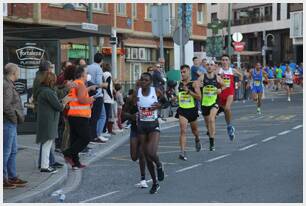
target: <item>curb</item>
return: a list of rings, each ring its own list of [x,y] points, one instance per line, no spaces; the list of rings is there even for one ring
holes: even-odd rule
[[[66,194],[76,189],[80,184],[82,180],[82,170],[77,170],[69,173],[68,165],[64,163],[63,172],[58,173],[54,174],[44,182],[40,185],[25,193],[16,197],[6,200],[5,203],[30,203],[40,199],[40,198],[53,192],[66,182],[65,186],[60,190],[62,190],[61,194]],[[114,138],[120,138],[118,141],[109,147],[98,152],[93,156],[88,157],[83,162],[88,165],[109,154],[117,148],[126,142],[129,138],[130,129],[125,131],[117,134]],[[165,121],[166,122],[160,122],[160,126],[161,130],[164,130],[178,125],[178,118],[173,121],[169,122]],[[62,157],[57,155],[57,158],[63,159]]]

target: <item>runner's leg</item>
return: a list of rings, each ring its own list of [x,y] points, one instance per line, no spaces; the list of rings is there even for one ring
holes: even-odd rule
[[[216,134],[215,127],[215,122],[216,118],[215,118],[218,111],[218,109],[214,107],[212,107],[210,111],[209,120],[209,137],[210,147],[210,151],[213,151],[214,150],[214,146],[215,132]]]
[[[181,115],[179,115],[180,132],[180,143],[181,153],[184,157],[185,155],[186,140],[186,136],[187,128],[188,120],[184,117]]]

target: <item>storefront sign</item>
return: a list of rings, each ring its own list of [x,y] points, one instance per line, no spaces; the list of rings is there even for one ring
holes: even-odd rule
[[[44,50],[37,47],[31,46],[27,46],[16,50],[16,54],[19,61],[19,65],[20,65],[23,67],[35,67],[39,66],[40,62],[43,57],[45,52]]]

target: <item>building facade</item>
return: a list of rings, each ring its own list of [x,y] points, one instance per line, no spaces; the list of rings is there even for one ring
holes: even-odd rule
[[[298,63],[302,62],[302,37],[301,33],[303,29],[301,21],[302,17],[303,4],[299,3],[262,3],[258,4],[252,3],[232,3],[230,12],[231,22],[231,35],[235,32],[241,32],[243,35],[243,41],[245,44],[245,50],[241,53],[243,62],[252,64],[256,62],[265,62],[268,64],[276,64],[288,61]],[[220,4],[213,3],[207,5],[208,9],[208,21],[212,21],[214,19],[218,19],[227,22],[228,18],[228,8],[229,4],[222,3]],[[296,19],[295,25],[300,29],[293,36],[292,29],[293,21],[291,18],[292,13],[296,14]],[[227,36],[227,27],[225,27],[219,31],[219,35]],[[208,31],[208,36],[212,35],[211,31]]]
[[[152,4],[148,3],[93,3],[93,23],[100,25],[110,25],[116,30],[118,39],[117,50],[117,67],[118,81],[130,83],[134,83],[145,69],[156,62],[159,56],[159,37],[154,36],[152,32]],[[7,14],[4,18],[4,27],[11,27],[50,26],[59,26],[79,24],[83,22],[87,22],[86,7],[81,3],[74,3],[75,10],[64,10],[63,4],[57,3],[28,4],[20,3],[8,3],[6,7]],[[206,4],[192,4],[192,26],[190,39],[193,40],[195,51],[204,51],[205,40],[207,33],[207,23],[206,12],[207,8]],[[81,58],[88,59],[88,38],[80,38],[76,39],[71,39],[61,40],[61,61],[69,60],[73,61]],[[172,38],[173,33],[178,25],[178,19],[177,12],[178,4],[167,4],[169,9],[170,29],[171,33],[163,38],[164,44],[164,54],[166,62],[166,69],[170,69],[174,67],[174,46]],[[111,57],[112,51],[109,37],[93,38],[93,44],[96,51],[102,52],[105,56],[105,63],[111,63]]]

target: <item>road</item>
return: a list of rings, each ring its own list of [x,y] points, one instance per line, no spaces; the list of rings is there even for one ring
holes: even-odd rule
[[[189,202],[196,203],[262,203],[267,202],[272,203],[299,203],[303,201],[303,105],[302,94],[295,94],[292,102],[288,103],[285,97],[280,97],[272,101],[268,99],[264,100],[262,108],[263,115],[258,116],[253,102],[242,103],[238,102],[233,105],[233,124],[236,128],[236,138],[232,143],[226,134],[226,126],[223,115],[217,118],[216,151],[208,151],[208,138],[205,134],[206,130],[203,119],[200,123],[201,139],[203,150],[195,153],[194,144],[194,139],[189,129],[188,134],[188,161],[178,160],[179,147],[178,142],[179,130],[178,126],[162,131],[159,150],[160,160],[164,162],[166,177],[164,181],[160,183],[161,189],[154,195],[149,194],[151,181],[148,189],[141,189],[134,186],[140,179],[138,164],[129,159],[129,146],[128,141],[109,155],[92,164],[84,170],[81,184],[77,190],[66,194],[65,202],[81,202],[96,203],[100,202],[115,203],[130,203],[134,202],[145,203],[185,203]],[[41,202],[55,202],[53,197],[42,198]],[[147,179],[151,178],[147,170]]]

